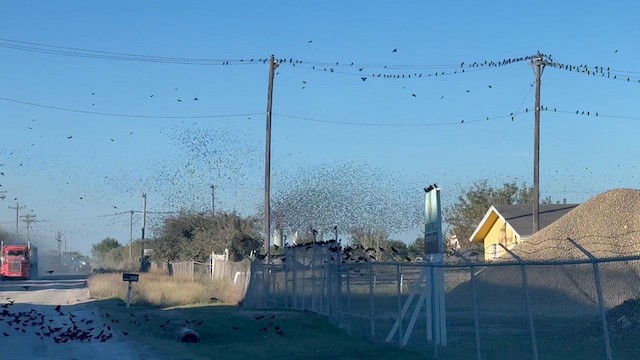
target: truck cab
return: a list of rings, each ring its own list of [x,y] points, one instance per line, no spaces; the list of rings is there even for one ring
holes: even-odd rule
[[[37,249],[28,245],[1,245],[0,272],[0,276],[3,278],[19,278],[28,279],[37,277]]]

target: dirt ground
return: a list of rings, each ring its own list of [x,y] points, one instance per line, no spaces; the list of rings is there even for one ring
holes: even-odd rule
[[[135,359],[135,360],[159,358],[150,354],[145,347],[135,343],[127,338],[127,334],[117,330],[100,313],[89,297],[88,289],[52,289],[21,291],[0,291],[0,337],[3,350],[12,349],[14,356],[24,359]]]

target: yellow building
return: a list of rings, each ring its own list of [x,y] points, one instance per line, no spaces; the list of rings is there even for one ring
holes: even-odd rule
[[[505,254],[505,251],[499,244],[503,245],[509,249],[513,248],[519,243],[526,240],[533,232],[533,210],[532,205],[501,205],[491,206],[471,236],[470,241],[482,244],[484,249],[484,257],[485,261],[490,261]],[[540,205],[539,212],[539,228],[542,229],[557,220],[577,206],[577,204],[550,204],[546,205]]]

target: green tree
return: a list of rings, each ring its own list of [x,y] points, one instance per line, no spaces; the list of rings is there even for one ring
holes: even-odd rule
[[[112,250],[117,248],[122,245],[115,239],[110,237],[107,237],[96,244],[92,245],[91,253],[94,258],[102,260]]]
[[[408,252],[415,256],[423,256],[425,249],[424,239],[423,237],[419,237],[411,244],[409,244],[407,248]]]
[[[525,183],[519,184],[514,181],[502,184],[500,187],[494,187],[486,180],[472,182],[471,188],[459,195],[456,202],[444,210],[444,220],[449,228],[449,232],[457,236],[462,247],[468,247],[470,245],[468,240],[488,209],[493,205],[531,204],[533,196],[533,189]],[[552,203],[551,198],[547,197],[540,202],[544,204]]]
[[[385,255],[382,260],[389,261],[404,261],[404,258],[409,255],[409,248],[405,242],[398,240],[390,240],[386,242],[385,250],[386,248]]]
[[[238,260],[261,247],[262,241],[259,233],[260,221],[254,217],[242,217],[235,213],[227,213],[221,212],[214,215],[194,213],[184,213],[166,218],[160,231],[160,236],[153,240],[153,259],[170,261],[175,260],[186,260],[207,261],[212,251],[221,254],[228,248],[231,259]]]

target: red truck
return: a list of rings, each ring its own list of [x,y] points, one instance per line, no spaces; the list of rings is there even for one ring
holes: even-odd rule
[[[9,278],[36,279],[38,274],[37,251],[37,247],[28,244],[10,245],[5,245],[1,242],[0,247],[0,279]]]

